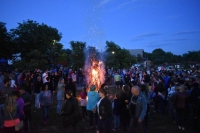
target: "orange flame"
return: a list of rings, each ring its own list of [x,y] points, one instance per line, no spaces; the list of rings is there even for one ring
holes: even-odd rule
[[[90,77],[91,81],[89,85],[89,86],[93,84],[94,85],[98,88],[96,89],[99,90],[100,89],[101,81],[101,75],[100,71],[102,62],[96,61],[97,60],[92,60],[92,63],[90,75],[91,79]]]

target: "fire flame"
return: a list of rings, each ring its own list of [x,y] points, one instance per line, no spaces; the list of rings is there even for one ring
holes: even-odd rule
[[[98,59],[95,48],[90,47],[89,52],[88,51],[89,55],[90,56],[87,56],[85,63],[85,67],[84,67],[86,74],[86,78],[88,89],[87,89],[88,91],[91,85],[95,85],[96,87],[97,92],[100,88],[102,83],[104,83],[105,77],[105,72],[104,63]]]
[[[100,77],[100,69],[102,62],[96,61],[97,60],[92,60],[91,73],[90,77],[91,75],[91,81],[89,85],[89,86],[93,84],[94,85],[98,88],[96,89],[99,90],[101,84]]]

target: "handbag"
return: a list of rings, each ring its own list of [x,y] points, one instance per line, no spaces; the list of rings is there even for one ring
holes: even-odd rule
[[[15,125],[13,118],[12,117],[10,113],[8,112],[13,122],[13,123],[15,126],[15,131],[18,131],[22,129],[23,127],[23,121],[19,121],[21,122]]]

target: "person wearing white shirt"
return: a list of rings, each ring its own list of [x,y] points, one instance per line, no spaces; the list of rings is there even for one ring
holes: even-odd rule
[[[43,84],[47,82],[46,78],[48,77],[48,70],[47,70],[42,74],[42,78]]]

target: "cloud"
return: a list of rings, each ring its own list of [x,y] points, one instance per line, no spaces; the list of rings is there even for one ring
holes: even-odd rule
[[[83,38],[87,38],[91,37],[98,36],[102,34],[105,34],[105,32],[96,32],[98,33],[89,34],[81,37]]]
[[[173,39],[161,40],[164,41],[185,41],[190,40],[192,39],[182,38],[175,38],[177,39]]]
[[[103,6],[110,2],[111,1],[113,0],[103,0],[99,5],[99,7]]]
[[[150,37],[162,35],[161,33],[151,32],[153,33],[148,33],[140,34],[135,36],[131,39],[129,40],[132,41],[138,41],[143,40],[148,37]]]
[[[132,38],[131,41],[139,41],[144,40],[144,38]]]
[[[164,44],[148,44],[144,46],[151,47],[155,47],[160,48],[164,46],[173,45],[176,43],[166,43]]]
[[[112,9],[111,10],[111,11],[115,11],[121,9],[122,8],[128,4],[132,3],[138,0],[130,0],[132,1],[125,2]]]
[[[142,38],[155,36],[162,35],[161,33],[146,33],[142,34],[135,36],[135,38]]]
[[[179,35],[192,34],[200,33],[200,32],[195,30],[193,31],[184,31],[175,33],[175,35]]]

